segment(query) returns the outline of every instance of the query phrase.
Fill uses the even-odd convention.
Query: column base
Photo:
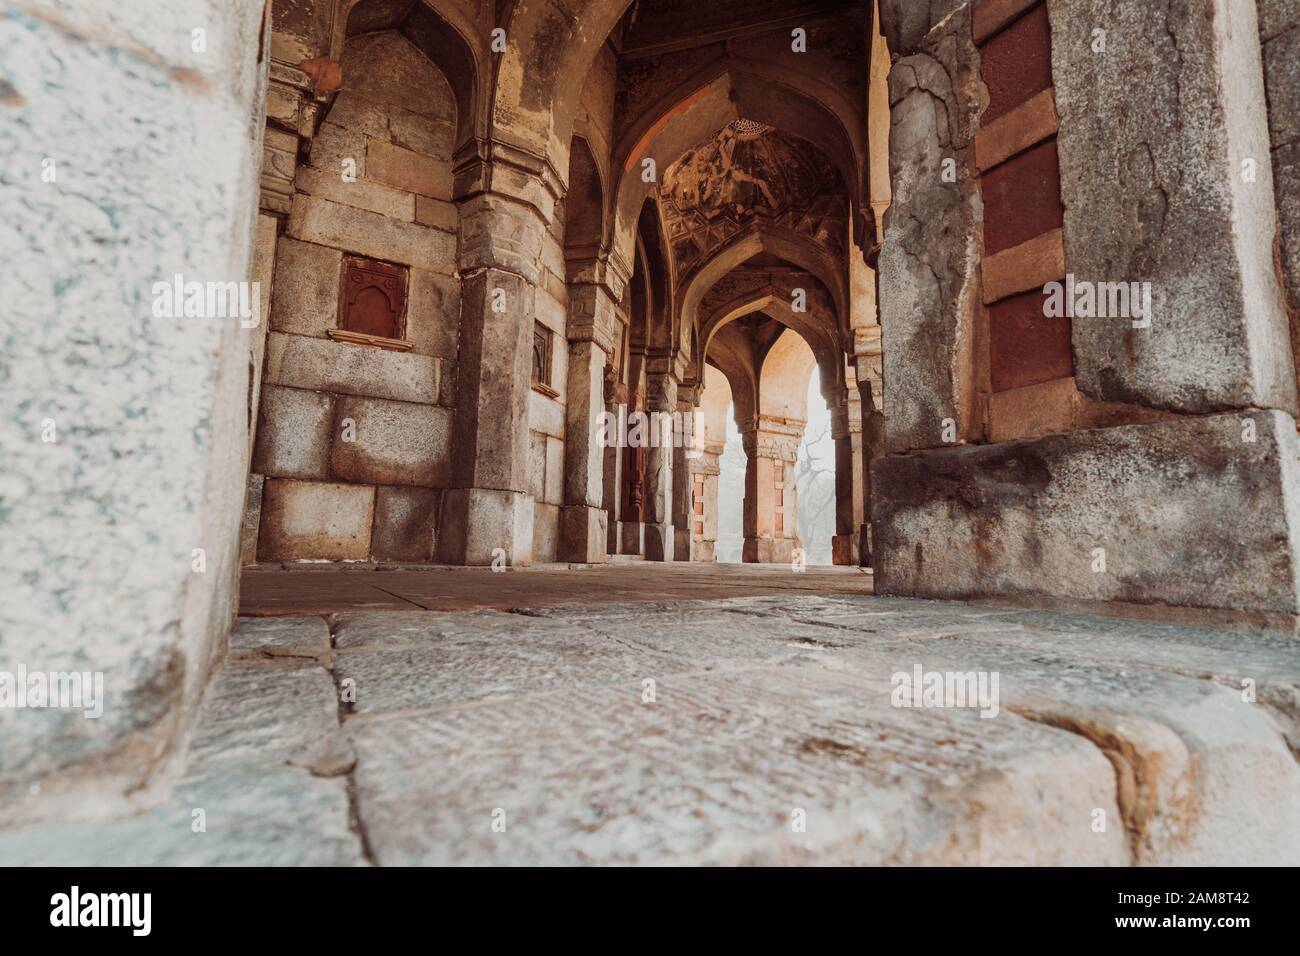
[[[674,526],[670,524],[647,523],[643,525],[644,530],[645,554],[646,559],[651,561],[672,562],[676,554]]]
[[[608,516],[604,509],[581,505],[562,506],[560,517],[560,540],[557,555],[559,560],[584,563],[606,563],[609,557],[607,550]]]
[[[692,560],[699,562],[716,562],[716,541],[704,539],[694,542]]]
[[[618,522],[618,539],[619,547],[617,553],[628,555],[643,555],[645,539],[644,524],[639,522]]]
[[[839,566],[857,566],[859,558],[859,534],[836,535],[832,537],[832,564]]]
[[[674,560],[688,562],[694,559],[692,534],[689,529],[677,529],[674,534]]]
[[[467,489],[448,489],[444,494],[438,533],[437,559],[442,563],[462,565],[483,566],[504,563],[507,567],[531,564],[533,533],[533,500],[531,495],[521,492],[471,488]]]
[[[992,445],[974,445],[882,457],[872,466],[876,593],[927,598],[1014,596],[1295,614],[1300,609],[1294,544],[1300,541],[1300,446],[1292,416],[1275,410],[1242,412],[1084,430]]]
[[[742,562],[750,563],[791,564],[794,551],[800,545],[795,539],[760,537],[754,538],[746,537],[742,549]]]
[[[872,533],[870,524],[862,524],[858,534],[859,543],[858,548],[858,556],[860,567],[874,567],[872,548]]]

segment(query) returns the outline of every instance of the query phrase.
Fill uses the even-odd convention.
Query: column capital
[[[556,203],[564,196],[563,178],[548,158],[502,141],[475,137],[460,147],[452,157],[453,195],[455,202],[460,203],[482,194],[494,194],[531,207],[547,227],[553,221]]]

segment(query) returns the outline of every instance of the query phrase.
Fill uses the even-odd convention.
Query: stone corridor
[[[482,571],[252,571],[245,574],[245,608],[271,609],[280,583],[330,580],[340,612],[240,618],[199,710],[172,788],[139,796],[135,815],[30,826],[0,834],[0,864],[666,864],[670,863],[1047,864],[1300,864],[1300,665],[1290,639],[1042,611],[871,596],[865,577],[847,568],[793,575],[787,569],[715,566],[712,584],[696,569],[618,565],[599,571],[550,568],[496,575]],[[894,706],[893,674],[923,671],[998,674],[996,708]],[[494,608],[444,612],[391,609],[400,601],[448,592],[470,605],[498,581]],[[672,591],[713,586],[729,573],[748,596],[688,601]],[[399,577],[419,584],[382,586],[405,597],[367,610],[365,583]],[[532,587],[535,603],[511,603]]]

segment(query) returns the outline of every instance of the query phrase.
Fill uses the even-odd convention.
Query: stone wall
[[[395,31],[355,37],[346,44],[342,60],[343,85],[312,142],[308,161],[297,168],[291,212],[279,245],[253,472],[264,477],[256,554],[261,560],[324,559],[427,561],[433,557],[440,493],[448,482],[459,316],[459,283],[455,276],[457,211],[451,200],[451,157],[456,124],[454,99],[445,79],[417,48]],[[338,326],[341,268],[345,254],[371,258],[409,268],[404,351],[331,339]],[[354,164],[355,182],[344,175]]]
[[[0,479],[1,670],[102,672],[104,715],[92,720],[72,710],[0,710],[0,818],[61,813],[61,795],[93,782],[96,800],[73,805],[80,812],[105,812],[165,763],[230,628],[237,587],[237,546],[250,422],[249,329],[238,318],[170,317],[156,310],[158,281],[238,282],[250,277],[266,78],[261,0],[181,0],[167,4],[104,4],[90,0],[34,0],[0,12],[0,203],[7,211],[0,241],[15,320],[0,329],[0,382],[7,399],[0,421],[3,475]]]
[[[1268,110],[1268,121],[1272,153],[1273,183],[1279,218],[1278,256],[1286,291],[1293,350],[1300,355],[1300,0],[1259,0],[1258,13]]]

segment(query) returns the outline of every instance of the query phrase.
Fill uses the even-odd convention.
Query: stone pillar
[[[673,519],[673,467],[674,450],[672,414],[677,409],[677,382],[666,358],[652,357],[647,376],[647,410],[650,414],[649,432],[654,434],[645,453],[644,493],[646,505],[645,540],[645,555],[648,560],[669,562],[675,559],[676,549]]]
[[[677,418],[674,424],[672,503],[671,514],[674,527],[674,558],[678,561],[688,561],[693,559],[694,522],[694,484],[691,471],[692,465],[703,454],[703,423],[697,415],[698,403],[698,388],[694,386],[683,386],[678,389]]]
[[[597,563],[608,560],[608,516],[604,506],[605,444],[600,439],[600,415],[605,409],[606,374],[616,337],[616,303],[622,292],[625,276],[601,261],[570,266],[569,297],[567,327],[569,355],[566,397],[566,421],[564,505],[561,511],[559,558],[565,561]]]
[[[1072,341],[1078,390],[1087,397],[1201,415],[1233,408],[1277,408],[1295,416],[1297,395],[1289,326],[1273,248],[1278,232],[1256,3],[1233,0],[1191,0],[1175,9],[1156,4],[1121,4],[1098,20],[1098,5],[1088,0],[1054,0],[1050,5],[1052,71],[1057,114],[1065,265],[1077,283],[1137,283],[1151,315],[1074,316]],[[1088,38],[1099,25],[1107,30],[1107,54],[1095,54]]]
[[[832,560],[835,565],[853,566],[859,563],[860,528],[863,514],[863,481],[862,434],[858,395],[845,392],[836,397],[831,406],[831,422],[835,451],[835,533],[832,544]]]
[[[255,444],[265,355],[279,235],[291,209],[299,158],[308,155],[321,111],[338,77],[311,76],[296,67],[271,61],[266,96],[266,124],[262,142],[259,203],[251,277],[260,284],[260,319],[251,331],[249,347],[249,423],[247,439],[250,459]],[[245,495],[244,516],[240,539],[240,560],[243,565],[255,564],[256,558],[264,477],[250,471]]]
[[[437,551],[440,562],[485,566],[500,556],[511,566],[532,561],[533,509],[528,470],[528,423],[535,299],[543,240],[559,194],[558,178],[547,162],[498,143],[471,144],[457,156],[453,172],[459,212],[461,295],[460,344],[451,482],[443,497]]]
[[[855,363],[856,384],[860,395],[861,442],[860,446],[862,483],[860,489],[862,498],[858,550],[859,566],[873,567],[873,548],[872,515],[873,511],[872,468],[875,461],[885,452],[885,430],[884,417],[881,411],[883,384],[882,357],[880,347],[880,328],[876,326],[867,346],[859,350]]]
[[[749,563],[789,563],[792,559],[794,550],[801,546],[797,533],[797,510],[794,470],[804,423],[761,417],[755,426],[742,432],[742,442],[747,456],[742,561]]]
[[[175,16],[160,16],[155,4],[9,4],[0,22],[5,151],[0,156],[0,204],[5,214],[7,306],[18,310],[4,355],[4,414],[0,416],[4,507],[0,507],[0,576],[6,597],[0,670],[102,672],[104,711],[97,720],[59,709],[29,709],[0,721],[0,825],[50,813],[51,801],[102,809],[143,788],[183,735],[231,624],[238,580],[238,536],[247,470],[250,327],[238,316],[185,316],[157,285],[181,274],[188,283],[251,281],[266,69],[257,46],[267,5],[249,0],[191,0],[184,23],[205,26],[209,53],[193,51]]]
[[[725,447],[724,443],[708,441],[698,455],[687,462],[691,489],[691,559],[698,561],[715,561],[718,530],[718,494],[720,470],[720,459]]]

